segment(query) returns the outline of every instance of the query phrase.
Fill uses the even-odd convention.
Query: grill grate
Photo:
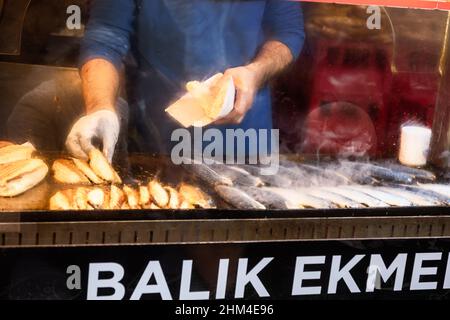
[[[147,244],[229,242],[268,241],[288,240],[367,239],[394,238],[413,238],[450,237],[450,216],[430,217],[410,216],[412,217],[362,217],[340,218],[302,218],[272,219],[199,220],[147,221],[127,221],[55,222],[0,223],[0,247],[69,246],[115,245],[124,244]]]

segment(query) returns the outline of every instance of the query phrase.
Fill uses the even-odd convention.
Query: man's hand
[[[66,140],[66,147],[73,156],[83,159],[87,159],[89,151],[94,148],[92,142],[94,138],[98,138],[103,143],[103,152],[106,158],[111,162],[112,160],[116,144],[118,140],[120,129],[120,121],[115,111],[104,109],[89,114],[79,119],[72,128]]]
[[[246,114],[251,108],[260,86],[260,77],[258,74],[257,70],[249,66],[244,66],[242,67],[232,68],[225,71],[224,75],[228,75],[232,76],[236,89],[236,96],[234,108],[230,114],[218,120],[213,124],[240,124],[243,120]]]
[[[103,143],[103,153],[111,163],[120,130],[120,122],[114,107],[117,101],[119,86],[119,72],[112,63],[103,59],[99,58],[90,60],[83,65],[81,69],[81,75],[86,111],[87,115],[81,118],[76,122],[68,136],[66,142],[66,147],[73,156],[87,160],[89,151],[93,148],[93,139],[97,138]]]
[[[245,116],[252,106],[256,95],[259,89],[263,86],[275,76],[284,70],[293,60],[293,56],[289,48],[284,44],[278,41],[272,40],[266,42],[263,46],[253,62],[246,66],[229,69],[224,73],[233,77],[237,92],[234,110],[227,116],[215,122],[215,124],[224,124],[228,123],[237,124],[241,123]]]

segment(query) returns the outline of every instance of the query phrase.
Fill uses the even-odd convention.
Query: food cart
[[[173,165],[168,157],[145,154],[130,154],[127,159],[132,177],[157,173],[163,183],[175,186],[182,181],[197,185],[214,201],[214,208],[197,207],[187,210],[173,209],[49,210],[49,199],[63,187],[52,180],[52,173],[34,189],[14,198],[0,198],[0,299],[212,299],[403,299],[407,298],[446,299],[450,288],[450,194],[445,195],[449,184],[450,117],[449,94],[449,2],[439,1],[360,1],[330,4],[325,1],[303,2],[307,41],[301,56],[289,72],[280,76],[273,85],[275,123],[280,129],[281,163],[287,171],[278,173],[283,180],[287,174],[304,174],[300,188],[318,202],[295,202],[298,208],[264,205],[265,209],[239,208],[218,193],[194,169]],[[33,15],[40,10],[32,1],[0,2],[1,14],[0,111],[0,140],[7,140],[6,121],[17,103],[25,94],[45,81],[56,79],[62,83],[77,83],[79,76],[71,57],[76,56],[82,31],[62,32],[61,25],[46,26],[44,40],[53,51],[24,52],[35,48],[27,43],[38,29],[33,27]],[[419,169],[402,166],[397,163],[401,126],[409,120],[432,129],[431,149],[426,167]],[[417,195],[425,205],[408,198],[410,205],[390,204],[372,207],[364,198],[360,206],[348,204],[358,202],[337,192],[347,185],[347,178],[366,190],[405,187],[411,197],[420,185],[433,186]],[[340,129],[340,123],[362,127],[354,138],[359,144],[355,148],[363,152],[341,167],[340,156],[348,137],[347,132],[323,149],[318,148],[325,130]],[[368,29],[367,18],[379,11],[368,11],[369,4],[379,4],[380,28]],[[322,186],[334,188],[335,202],[317,195]],[[50,163],[61,155],[38,150],[40,156]],[[58,12],[65,1],[46,1]],[[86,2],[77,1],[84,11]],[[324,200],[333,205],[320,207]],[[272,186],[270,180],[263,180],[264,185]],[[308,194],[314,187],[316,196]],[[338,205],[344,197],[346,204]],[[323,126],[334,122],[335,126]]]

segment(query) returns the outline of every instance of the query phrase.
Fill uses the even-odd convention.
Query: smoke
[[[372,120],[366,111],[354,104],[341,101],[326,104],[314,109],[308,115],[305,122],[304,131],[304,140],[299,151],[303,153],[315,155],[317,160],[326,155],[333,155],[339,159],[343,158],[346,159],[352,157],[363,157],[374,154],[377,146],[377,137],[375,128]]]

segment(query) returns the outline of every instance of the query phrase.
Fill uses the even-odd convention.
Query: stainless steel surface
[[[71,246],[117,245],[132,244],[165,244],[239,242],[293,240],[375,239],[388,238],[417,238],[450,237],[450,215],[434,217],[371,217],[327,218],[231,219],[217,220],[213,219],[175,220],[168,221],[160,220],[147,221],[51,222],[16,222],[0,223],[0,247]]]
[[[6,132],[6,122],[10,114],[14,107],[23,96],[44,82],[55,79],[64,83],[68,82],[73,83],[80,81],[77,69],[23,64],[0,62],[0,97],[2,98],[0,102],[0,139],[5,138]],[[3,34],[0,38],[0,42],[3,36]]]

